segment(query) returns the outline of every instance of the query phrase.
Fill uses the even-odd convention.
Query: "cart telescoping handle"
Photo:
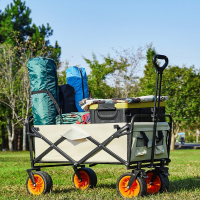
[[[151,156],[151,162],[150,167],[153,167],[154,157],[155,146],[156,134],[157,123],[159,115],[160,109],[160,104],[161,86],[162,76],[163,70],[167,67],[168,63],[168,58],[164,55],[158,55],[158,54],[154,56],[152,60],[157,73],[156,83],[155,94],[154,104],[153,119],[154,120],[153,135],[152,147]],[[156,59],[164,59],[165,61],[164,65],[161,67],[160,68],[156,62]],[[159,89],[158,98],[157,98],[158,82],[159,80]],[[157,106],[156,107],[156,102],[157,104]],[[157,101],[158,99],[158,104]]]
[[[161,74],[166,67],[167,67],[168,63],[168,58],[164,55],[160,55],[158,54],[154,56],[152,62],[153,60],[153,64],[155,68],[158,73],[161,72]],[[165,60],[165,62],[163,66],[161,67],[160,68],[156,62],[157,59]]]

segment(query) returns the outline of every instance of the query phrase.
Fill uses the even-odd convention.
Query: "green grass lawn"
[[[98,181],[96,189],[90,189],[85,191],[81,191],[74,188],[71,179],[72,181],[73,170],[71,166],[66,167],[46,168],[42,168],[42,170],[50,174],[53,180],[53,190],[50,194],[38,196],[32,196],[27,193],[26,189],[26,185],[27,174],[26,169],[30,168],[30,163],[29,152],[0,152],[0,199],[65,199],[123,199],[117,194],[116,185],[117,180],[123,173],[127,172],[125,166],[121,165],[98,165],[92,168],[96,172]],[[179,150],[171,151],[171,159],[172,161],[169,166],[169,173],[170,187],[169,192],[165,193],[136,198],[139,199],[182,199],[200,199],[200,150]]]

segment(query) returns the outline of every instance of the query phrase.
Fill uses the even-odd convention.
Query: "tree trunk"
[[[2,141],[2,151],[6,151],[6,144],[5,131],[4,125],[1,125]]]
[[[17,145],[17,151],[20,151],[21,139],[21,129],[19,133],[18,132]]]
[[[8,137],[8,142],[9,150],[12,151],[13,151],[13,147],[14,133],[15,133],[14,130],[14,124],[13,120],[12,123],[10,118],[6,116],[7,125]]]
[[[196,129],[196,143],[198,143],[199,131],[200,130]]]
[[[26,125],[23,125],[23,151],[26,151]]]
[[[172,131],[171,140],[171,145],[170,149],[173,150],[175,149],[175,136],[173,132]]]
[[[13,147],[14,151],[17,151],[18,146],[16,145],[18,145],[17,141],[18,137],[18,130],[15,130],[14,142],[12,143],[14,143]]]

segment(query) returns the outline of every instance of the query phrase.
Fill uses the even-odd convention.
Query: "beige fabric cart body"
[[[106,123],[108,124],[92,124],[58,125],[40,125],[34,126],[41,134],[53,143],[55,142],[62,136],[66,138],[63,142],[58,145],[60,149],[76,161],[78,161],[85,156],[90,152],[98,146],[93,143],[86,137],[91,137],[101,143],[111,136],[116,131],[113,126],[117,123]],[[151,160],[151,155],[153,132],[153,122],[135,122],[133,131],[132,136],[132,141],[130,162],[138,161]],[[167,122],[158,122],[156,131],[162,131],[164,136],[160,142],[155,146],[154,159],[168,158],[167,146],[166,142],[167,132],[169,130],[169,126]],[[118,138],[113,139],[106,147],[114,153],[124,160],[127,160],[128,144],[127,134]],[[112,156],[102,149],[86,160],[84,163],[121,163],[117,159]],[[58,152],[54,149],[51,151],[40,160],[40,162],[60,162],[69,163],[69,161]],[[39,138],[35,138],[35,157],[36,157],[43,153],[49,146],[45,141]],[[149,140],[148,144],[145,147],[140,131],[142,131],[145,133]],[[125,125],[125,123],[119,123],[117,124],[121,127]]]

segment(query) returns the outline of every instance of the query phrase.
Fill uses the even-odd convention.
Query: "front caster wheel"
[[[52,190],[53,184],[51,177],[49,174],[43,171],[37,171],[33,173],[34,181],[35,179],[36,186],[34,186],[30,178],[28,176],[26,183],[26,187],[29,194],[36,195],[44,194],[48,193]]]
[[[127,188],[129,180],[130,180],[131,174],[132,173],[126,173],[122,175],[121,175],[118,180],[116,186],[117,191],[119,195],[125,198],[130,198],[135,197],[142,196],[146,195],[147,189],[147,184],[145,179],[140,177],[137,177],[137,179],[135,179],[130,189]]]
[[[88,168],[82,168],[77,170],[79,171],[82,181],[79,181],[79,180],[76,174],[74,172],[72,179],[74,185],[77,189],[81,189],[84,190],[90,188],[94,188],[96,186],[97,182],[97,177],[95,173],[92,169]]]
[[[153,175],[153,172],[155,171],[147,171],[146,174],[149,177],[146,179],[147,185],[147,193],[152,194],[158,193],[159,192],[161,193],[168,190],[169,188],[169,181],[168,176],[166,176],[162,174],[159,172],[154,181],[152,185],[150,185],[150,181]]]

